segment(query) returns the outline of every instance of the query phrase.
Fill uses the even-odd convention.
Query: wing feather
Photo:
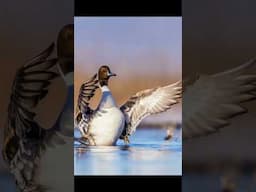
[[[130,98],[126,103],[122,105],[120,109],[124,112],[126,119],[126,123],[125,128],[120,138],[123,138],[132,134],[136,129],[136,128],[143,118],[144,118],[150,115],[155,114],[166,111],[167,110],[171,108],[171,106],[177,103],[181,97],[182,88],[181,87],[181,81],[162,87],[144,90],[139,92],[135,95]]]
[[[93,112],[93,111],[89,106],[90,99],[94,96],[96,90],[99,88],[98,83],[97,75],[96,73],[93,77],[81,85],[79,92],[79,94],[77,104],[77,112],[75,120],[77,126],[82,118],[82,115],[87,116]]]
[[[50,84],[52,80],[59,75],[50,69],[57,63],[57,59],[47,59],[52,54],[54,47],[53,42],[47,49],[35,57],[24,65],[19,69],[18,69],[12,86],[12,90],[9,104],[8,109],[7,125],[4,132],[7,143],[11,133],[21,139],[25,139],[34,131],[36,131],[32,129],[39,129],[35,132],[39,132],[40,127],[35,125],[34,119],[35,115],[33,108],[37,105],[39,101],[45,97],[48,92],[47,88]]]
[[[247,112],[247,109],[241,106],[242,103],[256,98],[255,92],[256,90],[256,74],[249,74],[254,71],[250,69],[256,64],[256,59],[253,59],[248,62],[233,69],[212,75],[201,75],[191,84],[185,87],[185,90],[183,96],[183,138],[186,139],[193,137],[207,135],[210,133],[216,132],[217,130],[230,124],[229,120],[233,117]]]

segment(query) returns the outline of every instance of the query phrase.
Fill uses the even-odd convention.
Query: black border
[[[134,3],[130,1],[123,2],[116,2],[112,4],[108,1],[95,1],[91,2],[82,0],[75,0],[75,16],[98,16],[96,17],[105,16],[155,16],[153,17],[162,16],[182,16],[182,5],[181,0],[174,0],[162,2],[160,1],[150,1],[144,2],[140,4],[138,2]],[[182,176],[75,176],[75,192],[83,192],[88,189],[99,190],[105,189],[112,190],[136,190],[137,184],[141,188],[160,190],[161,188],[177,192],[181,191],[182,185]]]
[[[75,176],[75,192],[83,192],[89,189],[92,190],[98,191],[103,190],[108,190],[119,191],[124,189],[126,191],[133,191],[139,189],[149,189],[159,191],[160,189],[164,189],[168,191],[170,191],[181,192],[182,188],[182,183],[181,176]]]
[[[91,1],[79,0],[75,0],[75,16],[182,16],[182,4],[181,0],[175,0],[160,2],[162,1],[151,1],[143,2],[139,3],[139,1],[135,2],[127,1],[119,1],[113,2],[111,5],[110,1]]]

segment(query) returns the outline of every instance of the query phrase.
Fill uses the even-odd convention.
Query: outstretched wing
[[[89,107],[89,103],[90,99],[94,96],[96,90],[99,86],[98,85],[97,74],[95,74],[92,78],[81,85],[78,97],[77,106],[76,110],[77,110],[76,118],[75,118],[77,126],[78,125],[82,118],[82,115],[87,116],[93,112],[93,110]]]
[[[122,139],[132,134],[136,129],[136,128],[143,118],[152,114],[156,114],[162,112],[163,112],[171,108],[171,106],[177,103],[178,103],[178,99],[181,98],[181,82],[177,82],[175,83],[167,86],[151,89],[144,90],[139,92],[135,95],[130,98],[124,105],[122,105],[120,109],[122,110],[125,115],[126,121],[125,128],[120,138]]]
[[[241,106],[241,103],[256,98],[256,74],[248,74],[248,70],[255,66],[256,59],[254,59],[238,67],[224,72],[209,76],[201,76],[192,84],[184,88],[185,90],[183,96],[183,138],[187,139],[192,137],[205,135],[214,132],[223,127],[229,124],[229,119],[236,115],[247,112],[247,110]]]
[[[48,91],[47,88],[49,85],[51,80],[58,76],[58,74],[50,70],[56,63],[58,59],[47,59],[52,54],[54,47],[53,42],[48,48],[23,66],[17,71],[12,87],[10,100],[8,110],[7,124],[4,131],[5,149],[5,155],[9,155],[10,160],[12,155],[11,154],[16,151],[12,148],[18,145],[18,140],[26,141],[28,139],[35,141],[41,137],[42,129],[34,120],[35,114],[32,109],[37,105],[39,101],[45,97]]]

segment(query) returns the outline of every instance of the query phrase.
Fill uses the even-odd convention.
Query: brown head
[[[111,72],[109,67],[107,66],[101,66],[98,71],[98,77],[100,86],[108,85],[108,81],[110,77],[115,76],[116,76],[116,74]]]
[[[64,74],[70,72],[74,71],[74,25],[72,24],[67,24],[69,25],[65,25],[60,31],[58,35],[57,44],[57,50],[58,60],[60,64],[60,68],[61,67]]]

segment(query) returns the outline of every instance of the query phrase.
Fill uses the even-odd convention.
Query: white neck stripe
[[[110,92],[110,88],[109,90],[108,86],[105,85],[101,87],[101,91],[104,92]]]

